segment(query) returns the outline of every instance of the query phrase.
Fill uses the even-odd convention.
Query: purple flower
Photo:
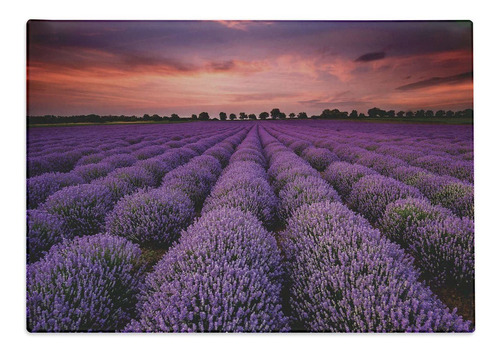
[[[410,252],[415,255],[420,267],[433,276],[434,283],[438,285],[445,284],[455,287],[462,288],[469,292],[473,291],[474,277],[474,222],[470,219],[451,216],[444,219],[440,219],[420,222],[414,228],[410,229],[408,235]]]
[[[224,208],[205,214],[182,234],[178,244],[171,248],[147,277],[145,287],[138,306],[139,316],[127,326],[126,331],[139,332],[262,332],[287,331],[289,327],[281,308],[281,280],[283,275],[279,250],[274,238],[253,215],[234,209]]]
[[[86,183],[88,183],[100,177],[104,177],[115,168],[111,165],[104,162],[98,162],[100,163],[95,163],[83,165],[76,167],[72,172],[77,175],[83,178]]]
[[[451,182],[443,185],[434,193],[430,197],[431,202],[439,204],[452,210],[457,216],[462,217],[474,218],[474,186],[460,182]]]
[[[89,155],[82,156],[78,161],[77,160],[76,166],[82,166],[84,165],[98,163],[102,161],[107,155],[101,152],[100,152]]]
[[[44,174],[29,178],[27,181],[27,200],[28,208],[33,209],[37,207],[47,199],[52,194],[65,187],[84,183],[83,178],[71,172],[63,173],[55,172],[57,173],[44,173]]]
[[[354,184],[352,191],[348,199],[348,203],[350,207],[364,215],[370,222],[375,223],[381,218],[388,204],[402,198],[413,197],[417,198],[422,197],[421,193],[415,188],[404,184],[391,178],[379,175],[367,175]]]
[[[120,330],[135,315],[135,306],[142,281],[141,268],[139,263],[140,249],[125,239],[104,234],[76,238],[72,241],[65,241],[53,247],[42,260],[27,266],[27,322],[29,332],[99,332]]]
[[[413,268],[411,259],[396,245],[381,237],[378,231],[370,227],[368,222],[339,203],[323,202],[304,206],[296,210],[289,220],[287,229],[282,233],[283,245],[290,284],[290,302],[293,318],[299,327],[309,331],[358,332],[390,332],[469,331],[471,324],[452,312],[434,296],[430,290],[418,281],[419,273]]]
[[[128,167],[133,165],[137,160],[135,157],[129,154],[125,153],[121,153],[117,154],[114,154],[105,158],[100,161],[103,163],[107,163],[114,167],[115,168]]]
[[[123,237],[141,245],[151,245],[159,247],[168,247],[179,235],[181,230],[188,226],[192,221],[194,217],[194,206],[191,200],[181,191],[169,189],[156,189],[145,192],[145,190],[132,195],[126,196],[120,200],[106,219],[106,231],[110,234]]]
[[[353,164],[346,162],[334,162],[329,165],[323,176],[338,192],[345,200],[350,195],[353,185],[366,175],[373,175],[378,173],[367,167],[357,164]]]
[[[335,161],[340,161],[336,154],[329,150],[324,148],[319,148],[310,146],[312,147],[307,148],[302,152],[301,156],[314,168],[319,171],[323,171],[327,168],[329,164]]]
[[[42,208],[51,214],[59,216],[68,230],[71,236],[77,236],[93,234],[103,231],[104,227],[105,216],[113,208],[113,197],[111,191],[103,185],[81,184],[81,185],[66,187],[50,196],[42,206]]]
[[[294,211],[303,205],[307,205],[323,201],[340,202],[340,198],[336,191],[325,181],[320,178],[312,176],[306,177],[298,177],[286,184],[284,188],[280,191],[279,196],[281,203],[280,216],[282,221],[286,221]]]
[[[129,184],[132,188],[138,189],[155,186],[156,183],[154,175],[145,168],[138,166],[131,166],[129,167],[119,168],[108,174],[108,177],[121,179]]]
[[[27,210],[27,256],[29,262],[34,262],[38,260],[54,245],[60,242],[67,237],[67,230],[65,229],[63,221],[58,217],[41,210]]]
[[[144,160],[161,154],[165,152],[166,148],[161,146],[155,145],[151,145],[153,146],[147,146],[133,152],[132,155],[139,160]]]

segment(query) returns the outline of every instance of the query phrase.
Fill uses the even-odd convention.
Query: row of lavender
[[[296,329],[315,331],[467,331],[470,325],[448,309],[422,284],[417,281],[419,273],[412,265],[412,260],[397,246],[384,239],[363,219],[341,205],[339,196],[312,168],[266,133],[260,132],[271,166],[269,174],[279,196],[278,201],[270,186],[263,168],[266,164],[259,141],[251,132],[236,152],[203,208],[202,217],[184,233],[179,244],[170,249],[148,277],[139,307],[140,316],[127,327],[128,331],[283,331],[289,330],[289,323]],[[288,226],[279,238],[284,257],[282,269],[274,239],[263,228],[255,217],[269,227],[280,221]],[[286,314],[281,311],[279,294],[283,284],[288,288],[290,309]],[[316,226],[318,214],[324,217],[329,226],[309,238],[308,231]],[[323,237],[340,237],[327,247],[326,254],[321,252],[325,246]],[[278,210],[282,220],[272,219],[272,210]],[[296,176],[295,169],[300,169],[308,177]],[[346,268],[331,267],[340,261],[346,264]],[[357,231],[354,239],[350,239],[352,228]],[[351,274],[351,279],[345,281],[345,274]],[[337,225],[339,218],[345,225]],[[367,258],[365,246],[370,250]]]
[[[94,199],[90,206],[79,207],[92,193],[61,207],[62,200],[72,199],[73,192],[54,199],[72,187],[67,187],[55,193],[34,212],[57,221],[49,225],[42,216],[35,223],[29,222],[28,238],[46,239],[57,230],[63,235],[42,259],[28,266],[28,327],[35,331],[243,331],[287,331],[291,329],[318,331],[469,331],[471,324],[448,310],[418,278],[420,273],[413,265],[414,260],[398,246],[380,235],[366,220],[341,204],[342,197],[322,178],[320,173],[262,128],[245,125],[243,130],[235,129],[200,141],[196,152],[173,168],[159,168],[163,163],[153,163],[160,155],[147,159],[153,167],[146,172],[158,172],[151,182],[122,191],[115,176],[102,177],[86,185],[105,185],[114,194],[113,205],[82,216],[82,209],[93,209],[102,198]],[[150,248],[167,249],[166,253],[149,274],[145,272],[141,253]],[[82,225],[68,233],[75,220],[100,220],[91,232]],[[196,210],[201,210],[201,217],[192,224]],[[58,209],[50,209],[52,199],[57,200]],[[271,231],[283,228],[276,240]],[[270,129],[281,140],[283,136]]]
[[[264,332],[289,330],[288,321],[281,308],[281,291],[283,279],[283,269],[280,255],[274,236],[262,226],[262,222],[271,225],[277,200],[267,180],[264,167],[265,162],[255,127],[237,149],[205,204],[200,218],[182,234],[179,243],[170,249],[147,277],[138,307],[140,316],[126,327],[127,331],[209,331],[226,332],[243,331]]]
[[[340,198],[334,189],[325,182],[314,168],[263,129],[261,135],[270,166],[268,172],[282,203],[281,209],[286,229],[279,235],[285,258],[292,320],[297,329],[312,331],[360,331],[364,332],[403,331],[466,331],[470,326],[435,297],[427,287],[418,281],[419,272],[412,264],[413,260],[398,246],[385,238],[364,219],[340,203]]]
[[[314,146],[314,133],[302,134],[294,132],[284,132],[280,129],[281,133],[273,132],[278,137],[319,171],[323,171],[323,177],[341,194],[342,198],[350,208],[362,214],[387,237],[403,246],[415,259],[420,268],[432,278],[432,284],[439,286],[446,284],[457,287],[469,292],[473,290],[474,274],[474,221],[467,216],[473,216],[473,186],[465,199],[461,193],[445,194],[448,198],[426,198],[426,196],[442,196],[444,191],[452,190],[449,184],[444,187],[438,183],[430,183],[424,189],[416,182],[420,190],[388,176],[395,170],[402,174],[413,169],[402,163],[389,163],[381,157],[377,160],[370,159],[372,153],[365,150],[367,157],[361,155],[355,164],[348,162],[339,162],[339,157],[330,150]],[[419,176],[425,181],[440,180],[439,176],[428,173]],[[459,206],[452,209],[456,214],[442,206]],[[368,167],[367,160],[375,162]],[[385,171],[382,176],[377,171]],[[464,186],[459,181],[455,185]],[[466,204],[468,208],[458,208]],[[328,143],[317,144],[323,146]]]
[[[162,156],[164,160],[169,159],[175,161],[176,155],[180,154],[179,161],[186,155],[186,150],[177,150],[182,146],[196,142],[201,137],[200,133],[191,132],[181,140],[179,135],[169,133],[170,137],[161,137],[153,139],[142,134],[133,139],[127,138],[121,134],[114,136],[115,130],[105,130],[106,136],[101,132],[95,136],[89,136],[82,134],[86,140],[75,139],[67,136],[68,130],[64,130],[64,135],[69,142],[58,142],[57,132],[47,140],[53,144],[63,145],[62,149],[67,152],[53,152],[52,147],[40,151],[43,155],[39,157],[30,158],[31,150],[30,144],[28,144],[28,194],[28,207],[32,209],[44,202],[50,195],[65,187],[85,183],[89,183],[94,180],[107,175],[116,170],[115,174],[120,174],[120,168],[125,168],[134,165],[150,168],[150,159],[156,156]],[[45,130],[47,134],[53,132]]]
[[[36,239],[50,240],[55,234],[61,243],[55,245],[44,258],[28,266],[28,292],[27,296],[28,327],[34,331],[65,331],[86,330],[109,331],[121,329],[135,313],[135,305],[139,291],[143,284],[143,267],[140,261],[140,247],[151,245],[167,247],[173,242],[181,231],[193,221],[195,210],[203,201],[235,147],[245,137],[247,129],[238,128],[229,133],[202,139],[196,144],[198,148],[191,155],[197,155],[205,149],[205,153],[172,170],[165,175],[159,189],[152,174],[145,174],[150,182],[124,190],[114,188],[116,183],[96,183],[99,187],[106,186],[101,195],[91,190],[92,184],[84,184],[65,188],[55,194],[35,212],[28,212],[28,246]],[[73,188],[88,191],[82,198],[74,198]],[[82,227],[91,222],[93,230]],[[82,216],[82,210],[89,212]]]
[[[472,184],[450,176],[436,174],[420,167],[415,167],[403,160],[361,148],[358,141],[353,139],[350,144],[339,143],[334,134],[329,139],[319,138],[313,131],[309,134],[298,133],[292,130],[287,131],[280,130],[287,137],[287,144],[293,144],[294,151],[300,154],[310,146],[322,147],[323,149],[314,149],[304,152],[306,156],[316,168],[322,171],[331,163],[340,159],[353,164],[365,166],[385,176],[390,177],[417,188],[426,197],[434,204],[441,205],[451,210],[460,217],[464,216],[474,218],[474,192]],[[451,169],[450,162],[447,168]]]
[[[90,127],[42,128],[28,130],[28,144],[27,149],[28,161],[28,176],[34,176],[48,172],[69,172],[77,165],[81,165],[98,162],[111,155],[122,154],[128,154],[137,159],[141,159],[153,156],[152,154],[161,154],[158,150],[178,147],[178,140],[194,137],[206,130],[217,131],[212,127],[202,126],[194,127],[192,131],[186,132],[179,126],[174,127],[167,130],[146,126],[131,128],[123,126],[105,126],[98,129]]]
[[[346,130],[339,129],[339,125],[330,125],[326,123],[319,128],[308,127],[308,130],[315,132],[318,142],[331,140],[335,136],[335,142],[339,145],[355,145],[359,147],[393,157],[404,161],[411,165],[427,169],[440,175],[449,175],[468,182],[473,182],[473,152],[471,127],[457,127],[447,128],[448,135],[437,135],[431,131],[425,131],[422,125],[403,125],[407,135],[411,133],[411,137],[395,134],[397,125],[393,125],[382,130],[378,127],[372,126],[373,131],[369,133],[361,133],[348,127]],[[436,125],[434,130],[438,131],[444,128]],[[364,126],[357,124],[356,129]]]
[[[168,173],[169,184],[180,183],[192,188],[186,179],[183,179],[184,175],[190,175],[190,170],[183,172],[175,168],[183,165],[224,138],[234,139],[235,130],[206,138],[194,137],[179,141],[182,147],[171,149],[163,154],[139,161],[132,166],[117,168],[112,172],[97,179],[69,186],[62,186],[56,183],[52,184],[44,180],[45,183],[33,183],[33,178],[28,178],[28,206],[30,206],[30,198],[34,195],[50,195],[45,202],[39,205],[37,209],[28,211],[30,217],[28,221],[28,256],[31,261],[35,261],[54,244],[66,238],[92,234],[103,231],[107,215],[113,208],[119,199],[140,189],[158,186],[162,181],[163,176]],[[224,146],[210,149],[207,153],[217,156],[221,154],[219,150]],[[199,141],[192,142],[193,138]]]
[[[472,160],[473,154],[472,125],[459,125],[455,126],[445,125],[411,124],[383,124],[361,123],[337,121],[314,121],[307,124],[308,129],[315,129],[320,133],[327,135],[335,134],[338,139],[343,142],[349,142],[351,138],[364,140],[368,147],[375,149],[385,142],[389,142],[396,147],[402,147],[401,152],[415,156],[436,155],[447,157],[453,157],[464,160]],[[299,122],[290,122],[287,126],[295,125],[295,128],[303,125]],[[412,149],[406,149],[409,145]]]

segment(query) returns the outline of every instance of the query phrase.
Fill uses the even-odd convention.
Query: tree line
[[[473,118],[473,109],[468,109],[460,111],[444,110],[438,110],[435,112],[432,110],[420,110],[414,111],[410,110],[406,111],[400,111],[390,110],[386,111],[376,107],[367,110],[367,116],[363,113],[358,114],[357,110],[352,110],[350,114],[346,111],[342,112],[337,109],[330,110],[326,108],[319,117],[328,119],[343,118],[409,118]]]
[[[97,123],[120,122],[138,122],[147,121],[156,122],[179,121],[242,120],[264,120],[271,119],[275,120],[294,119],[352,119],[375,118],[473,118],[473,109],[467,109],[462,111],[440,110],[437,111],[429,110],[405,111],[383,110],[376,107],[367,110],[367,115],[360,113],[356,110],[352,110],[350,113],[336,109],[326,109],[319,115],[313,115],[309,117],[306,112],[292,113],[286,114],[278,108],[274,108],[269,112],[262,112],[258,115],[241,112],[237,115],[233,113],[220,112],[218,117],[212,117],[206,112],[202,112],[197,115],[192,113],[191,117],[181,117],[175,113],[168,116],[161,116],[157,114],[150,115],[145,113],[143,116],[109,115],[98,115],[94,114],[84,115],[62,116],[49,115],[39,116],[27,116],[27,124],[46,124],[69,123]]]

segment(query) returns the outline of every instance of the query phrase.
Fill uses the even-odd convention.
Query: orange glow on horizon
[[[357,110],[362,112],[373,106],[397,110],[420,109],[463,109],[472,107],[473,88],[472,81],[462,78],[461,74],[472,71],[472,56],[470,50],[458,47],[445,50],[428,48],[425,39],[419,45],[420,51],[399,54],[393,49],[384,49],[376,59],[356,60],[362,54],[376,51],[368,40],[363,50],[363,26],[356,27],[355,22],[349,27],[324,31],[321,24],[297,23],[278,24],[273,22],[237,21],[204,22],[195,24],[213,31],[211,46],[198,41],[179,29],[176,37],[170,33],[178,29],[171,23],[167,34],[154,40],[145,35],[135,41],[121,43],[113,38],[129,27],[95,30],[87,36],[80,30],[70,38],[75,43],[54,45],[50,31],[45,42],[38,38],[30,40],[27,72],[29,105],[28,114],[38,115],[49,114],[153,114],[168,115],[176,113],[186,117],[207,110],[211,116],[217,116],[219,111],[257,113],[277,107],[286,112],[304,111],[310,114],[318,114],[324,109]],[[346,37],[353,37],[352,46],[329,48],[332,41],[346,41]],[[171,49],[162,51],[160,47],[165,40],[172,40]],[[318,35],[305,36],[305,31],[313,26]],[[188,22],[176,26],[190,28]],[[286,25],[291,34],[281,28]]]

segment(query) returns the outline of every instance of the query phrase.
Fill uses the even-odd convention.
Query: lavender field
[[[28,128],[27,233],[27,326],[31,332],[375,332],[470,332],[474,330],[474,182],[472,125],[403,124],[308,120],[205,122],[170,124]]]

